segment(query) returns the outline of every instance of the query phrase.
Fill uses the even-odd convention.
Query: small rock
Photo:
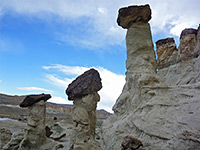
[[[47,126],[45,127],[46,133],[46,137],[48,137],[49,138],[53,133],[49,127]]]

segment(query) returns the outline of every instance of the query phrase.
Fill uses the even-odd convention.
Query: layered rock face
[[[73,131],[71,135],[71,140],[70,149],[73,150],[86,150],[101,149],[98,145],[95,140],[96,116],[96,112],[97,102],[100,101],[100,97],[98,93],[97,93],[102,87],[101,79],[99,73],[94,69],[90,69],[83,74],[76,78],[68,87],[66,91],[69,100],[73,100],[72,116],[73,122]]]
[[[200,92],[199,88],[200,84],[199,80],[200,74],[199,67],[200,59],[198,55],[186,58],[186,52],[179,46],[178,51],[173,39],[165,39],[157,42],[158,62],[159,69],[156,73],[156,61],[152,43],[150,28],[148,22],[132,20],[129,18],[143,17],[140,13],[146,9],[146,6],[140,6],[136,9],[141,9],[138,13],[130,14],[133,10],[124,14],[128,14],[125,24],[129,24],[126,22],[131,22],[127,27],[126,43],[127,49],[127,60],[126,65],[127,69],[126,76],[126,82],[122,92],[113,108],[115,113],[103,123],[102,132],[102,136],[104,141],[102,145],[102,149],[109,150],[123,149],[124,137],[133,137],[142,142],[142,149],[149,150],[155,149],[166,150],[170,150],[174,149],[179,150],[196,150],[200,149],[200,122],[199,118],[200,114],[200,100],[199,96]],[[173,71],[173,68],[170,72],[169,68],[173,66],[180,67],[190,60],[196,73],[185,76]],[[170,79],[172,76],[177,76],[180,82],[178,86],[174,80]],[[199,51],[198,42],[195,43],[195,49],[191,49],[192,53]],[[184,80],[189,77],[194,78],[193,82],[185,82]],[[126,8],[126,12],[130,10],[128,8],[133,9],[137,6]],[[197,31],[196,38],[197,42],[199,33]],[[166,69],[168,70],[164,73],[159,72]],[[184,34],[181,39],[185,41],[183,37],[189,34]],[[189,69],[187,68],[181,68],[178,70],[185,69]],[[119,19],[121,14],[119,10]],[[146,18],[146,13],[144,13],[144,17]],[[130,16],[136,16],[136,17],[128,17]]]
[[[190,29],[192,28],[183,30],[180,36],[180,43],[177,51],[176,46],[174,42],[163,42],[161,41],[166,41],[166,39],[160,40],[156,42],[157,51],[158,59],[158,75],[160,75],[165,80],[166,84],[171,85],[180,85],[194,83],[200,81],[199,74],[200,70],[198,66],[200,65],[198,59],[199,59],[200,51],[200,46],[199,42],[200,38],[200,29]]]

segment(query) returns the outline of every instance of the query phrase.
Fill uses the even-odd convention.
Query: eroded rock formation
[[[76,150],[82,149],[83,150],[88,150],[99,149],[100,147],[96,144],[95,139],[96,117],[96,111],[97,103],[100,99],[100,97],[98,93],[97,93],[102,87],[101,79],[99,73],[94,69],[90,69],[83,74],[76,78],[68,87],[66,91],[69,100],[73,100],[72,117],[74,126],[71,138],[71,149]]]
[[[158,75],[160,75],[164,80],[167,85],[181,85],[186,84],[195,83],[200,81],[200,70],[198,66],[200,65],[199,59],[200,51],[200,29],[190,29],[192,28],[183,30],[180,36],[180,43],[178,49],[179,50],[176,50],[176,46],[174,42],[161,42],[166,40],[167,39],[160,40],[156,42],[157,51],[158,59]]]
[[[19,148],[20,150],[24,150],[29,149],[29,150],[34,149],[44,149],[41,147],[47,147],[44,145],[48,145],[49,148],[52,148],[54,143],[52,141],[50,142],[46,137],[45,123],[46,111],[46,104],[45,102],[52,96],[49,94],[42,94],[38,95],[30,95],[26,97],[20,105],[22,107],[28,107],[28,118],[27,122],[28,128],[27,126],[26,132],[24,138],[21,143]]]
[[[136,19],[137,21],[128,19],[131,17],[127,17],[127,21],[126,19],[122,20],[127,23],[128,21],[132,23],[132,24],[128,29],[126,36],[127,57],[126,66],[127,70],[126,75],[126,83],[123,90],[122,94],[121,94],[113,108],[114,112],[118,114],[124,113],[133,108],[138,106],[140,102],[138,97],[138,101],[134,101],[134,102],[131,100],[134,95],[136,97],[142,94],[140,90],[139,90],[142,86],[147,85],[153,85],[157,83],[159,83],[159,79],[157,75],[156,74],[156,62],[155,51],[154,53],[152,38],[149,23],[145,22],[143,22],[142,16],[140,12],[144,12],[144,19],[146,16],[144,11],[151,12],[150,9],[149,5],[144,5],[146,6],[138,6],[140,7],[135,6],[126,8],[127,13],[123,13],[130,15],[128,12],[130,9],[130,12],[138,12],[139,14],[135,13],[133,15],[132,13],[133,19],[140,17],[142,21]],[[120,8],[118,18],[121,18],[121,13]],[[136,11],[132,10],[134,9],[138,10]],[[151,15],[147,18],[151,18]],[[137,93],[137,95],[135,94],[133,93]],[[123,24],[123,22],[120,23]]]
[[[179,150],[196,150],[200,149],[200,122],[199,118],[200,114],[200,100],[199,96],[200,92],[199,88],[200,86],[200,72],[199,68],[200,64],[199,50],[200,52],[199,41],[199,30],[194,34],[193,32],[183,33],[181,37],[179,49],[177,50],[173,39],[165,39],[157,42],[158,62],[159,69],[156,73],[156,61],[152,43],[150,27],[148,23],[140,20],[146,17],[145,12],[143,16],[139,13],[145,11],[149,12],[145,6],[136,6],[122,9],[128,11],[122,15],[126,15],[124,20],[118,19],[122,21],[121,26],[128,29],[126,37],[127,56],[126,69],[127,67],[126,78],[126,82],[122,92],[113,108],[114,114],[103,123],[102,132],[103,142],[102,149],[107,150],[114,150],[119,149],[124,137],[128,135],[132,136],[142,141],[144,150],[160,149],[163,150],[170,150],[174,149]],[[132,11],[133,7],[141,11]],[[121,14],[119,10],[118,18],[121,18]],[[132,18],[141,18],[136,21]],[[190,40],[193,43],[190,48]],[[185,46],[181,45],[188,42]],[[124,26],[125,23],[129,26]],[[188,54],[189,51],[192,55]],[[139,12],[131,14],[133,12]]]

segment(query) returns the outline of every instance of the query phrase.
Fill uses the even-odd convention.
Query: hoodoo
[[[96,112],[97,102],[100,101],[100,97],[98,93],[97,93],[102,87],[101,79],[99,73],[94,69],[90,69],[75,79],[68,87],[66,91],[69,100],[73,100],[72,116],[73,122],[73,129],[71,139],[70,149],[73,150],[80,150],[78,149],[87,150],[99,150],[101,146],[97,144],[95,140],[96,117]]]

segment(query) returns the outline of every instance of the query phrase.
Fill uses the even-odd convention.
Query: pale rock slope
[[[127,135],[132,136],[142,141],[143,145],[144,145],[142,149],[149,150],[200,150],[200,64],[200,58],[199,54],[200,50],[200,28],[194,32],[189,29],[184,30],[181,35],[179,48],[177,49],[173,39],[164,39],[157,42],[157,49],[158,59],[156,59],[152,41],[150,26],[148,23],[151,17],[151,11],[149,5],[145,5],[143,6],[132,6],[120,9],[118,17],[118,24],[124,28],[128,29],[126,37],[127,57],[126,68],[127,68],[125,85],[121,94],[117,100],[113,108],[114,114],[105,121],[104,121],[102,129],[102,136],[103,140],[102,145],[102,149],[107,150],[114,150],[121,149],[121,144],[123,140]]]

